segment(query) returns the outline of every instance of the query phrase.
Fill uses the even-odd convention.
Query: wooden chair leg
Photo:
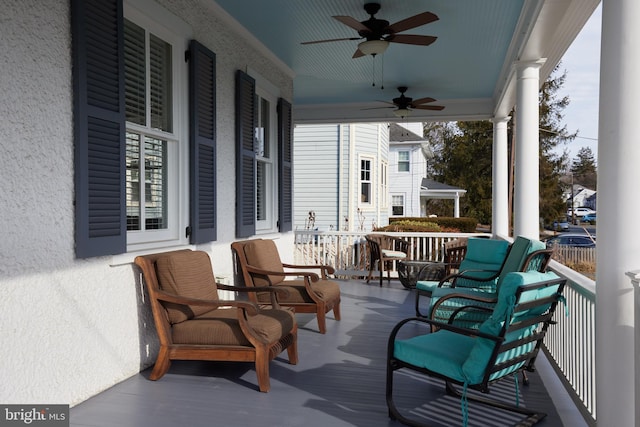
[[[334,317],[337,321],[341,320],[340,303],[339,301],[333,308]]]
[[[326,332],[326,316],[325,309],[324,305],[319,304],[317,307],[317,320],[320,334],[325,334]]]
[[[260,392],[268,392],[270,389],[269,364],[269,357],[268,351],[263,348],[256,348],[255,366],[259,388]]]
[[[149,378],[154,381],[160,379],[169,369],[171,363],[169,355],[169,349],[165,346],[161,346],[155,363],[152,371]]]

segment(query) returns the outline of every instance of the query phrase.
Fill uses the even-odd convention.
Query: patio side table
[[[445,273],[445,263],[435,261],[413,260],[403,260],[398,262],[398,274],[401,284],[408,289],[414,289],[416,286],[416,282],[421,280],[438,281],[444,277]]]

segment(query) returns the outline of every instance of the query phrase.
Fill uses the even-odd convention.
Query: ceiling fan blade
[[[359,49],[357,49],[354,53],[352,57],[352,59],[355,58],[357,58],[365,56],[365,54]]]
[[[445,108],[444,106],[428,105],[419,105],[412,107],[415,109],[427,110],[440,111],[444,109]]]
[[[359,21],[358,21],[354,18],[350,16],[333,16],[333,18],[350,27],[356,30],[357,31],[370,31],[370,29]]]
[[[397,108],[394,106],[390,106],[388,107],[374,107],[361,109],[361,111],[368,110],[382,109],[386,109]]]
[[[437,40],[437,37],[433,36],[415,35],[397,34],[393,34],[387,38],[388,41],[398,43],[427,46],[431,44]]]
[[[302,45],[315,44],[322,43],[340,41],[355,40],[359,40],[362,38],[358,37],[353,37],[349,38],[341,38],[333,39],[319,40],[315,41],[301,42]]]
[[[429,103],[436,101],[436,99],[429,97],[423,97],[425,98],[420,98],[412,101],[412,105],[418,105],[422,104]]]
[[[431,12],[425,12],[402,20],[388,26],[387,29],[393,33],[397,33],[436,21],[440,18]]]

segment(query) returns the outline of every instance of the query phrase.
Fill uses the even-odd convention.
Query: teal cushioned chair
[[[484,278],[481,272],[462,265],[459,272],[443,279],[432,289],[429,309],[427,316],[435,320],[446,321],[464,304],[464,299],[460,300],[455,297],[461,293],[475,295],[486,300],[485,306],[491,310],[494,306],[499,288],[506,275],[511,272],[534,271],[545,271],[550,260],[552,251],[546,249],[544,243],[536,240],[518,236],[506,250],[503,261],[497,270],[493,268],[484,273]],[[467,313],[457,318],[456,323],[460,326],[476,328],[487,318],[487,314],[481,314],[475,313]],[[422,316],[419,307],[420,292],[416,293],[416,315]],[[497,249],[496,258],[502,255],[502,249]],[[490,254],[484,254],[485,259],[489,258]],[[480,266],[474,260],[474,264],[466,264]],[[487,252],[492,248],[483,248]],[[499,241],[504,243],[508,245],[505,241]]]
[[[498,294],[498,299],[489,316],[477,330],[461,328],[457,326],[419,317],[406,319],[396,325],[391,334],[388,343],[386,398],[390,417],[410,425],[421,425],[415,420],[409,419],[399,412],[393,400],[393,376],[395,371],[405,368],[445,380],[446,392],[462,397],[464,409],[467,399],[525,415],[528,422],[534,423],[543,418],[545,414],[494,400],[465,395],[468,387],[488,394],[490,384],[510,374],[514,375],[519,371],[532,370],[541,344],[563,290],[566,281],[555,274],[531,271],[527,272],[511,272],[505,275]],[[438,331],[414,336],[404,339],[398,339],[399,332],[405,325],[423,322]],[[403,334],[414,333],[418,328],[414,326],[406,328]],[[461,394],[454,385],[464,386]],[[469,304],[466,309],[474,309],[473,304]],[[463,410],[464,425],[467,415]],[[470,296],[468,302],[472,301],[476,297]]]

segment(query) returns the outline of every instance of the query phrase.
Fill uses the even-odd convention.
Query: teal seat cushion
[[[480,327],[479,331],[492,335],[498,335],[503,327],[506,318],[510,316],[515,304],[515,294],[519,286],[559,278],[554,272],[543,273],[534,271],[531,272],[511,272],[506,275],[499,292],[498,301],[492,314]],[[495,346],[495,341],[484,338],[478,338],[462,368],[465,379],[471,384],[476,384],[481,382],[488,363]],[[556,292],[558,287],[554,286],[549,288],[526,292],[521,295],[521,302],[534,300],[544,296],[549,296]],[[497,361],[499,363],[509,360],[532,349],[533,343],[527,344],[499,354]],[[506,339],[507,343],[530,335],[535,329],[537,325],[507,334]],[[523,318],[540,314],[549,308],[545,307],[519,312],[517,317]],[[490,378],[494,379],[503,376],[520,368],[522,363],[508,367],[504,370],[492,374]]]
[[[434,290],[438,288],[439,282],[440,281],[417,281],[416,284],[416,289],[421,291],[426,292],[432,293]]]
[[[507,241],[500,240],[473,238],[469,238],[466,254],[459,267],[459,274],[484,279],[497,275],[500,270],[509,250],[509,245]],[[479,282],[464,278],[456,279],[456,287],[477,287],[489,291],[494,291],[496,286],[496,280]]]
[[[418,367],[424,368],[459,381],[464,382],[462,367],[476,341],[474,338],[444,330],[440,330],[436,332],[417,336],[403,340],[395,340],[394,345],[394,358]]]

